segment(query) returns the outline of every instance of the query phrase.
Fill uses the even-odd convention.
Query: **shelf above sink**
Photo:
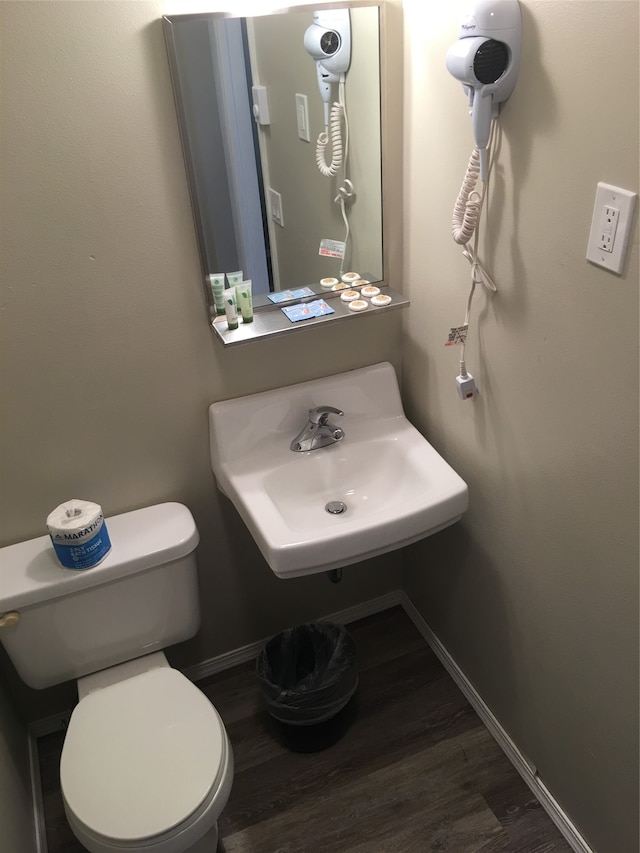
[[[468,486],[404,416],[394,368],[388,362],[324,378],[211,405],[210,410],[211,464],[220,490],[232,501],[272,570],[279,578],[296,577],[339,568],[417,541],[457,522],[468,507]],[[289,445],[305,423],[309,409],[328,404],[345,412],[339,420],[346,437],[334,444],[311,451],[293,452]],[[337,501],[347,508],[336,515],[325,507]]]
[[[385,286],[383,293],[390,296],[392,301],[385,307],[376,307],[370,304],[368,310],[358,313],[349,310],[348,305],[335,294],[317,294],[302,301],[310,301],[321,298],[330,300],[330,305],[335,310],[333,314],[317,317],[294,323],[287,318],[279,306],[265,306],[255,312],[253,322],[245,325],[241,320],[237,330],[229,330],[226,318],[222,317],[215,318],[211,324],[218,340],[226,347],[245,344],[261,339],[272,338],[304,330],[312,327],[346,321],[352,321],[408,307],[410,301],[397,291]]]

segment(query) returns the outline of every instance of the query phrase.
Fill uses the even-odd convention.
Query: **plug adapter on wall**
[[[624,266],[632,223],[637,194],[599,181],[597,188],[586,259],[593,263],[621,275]]]

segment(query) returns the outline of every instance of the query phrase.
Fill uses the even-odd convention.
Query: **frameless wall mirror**
[[[349,271],[370,282],[387,283],[383,212],[384,162],[383,59],[385,4],[356,1],[290,8],[278,13],[242,18],[223,13],[166,16],[163,21],[210,317],[216,317],[206,276],[239,270],[251,280],[256,311],[275,309],[275,294],[305,288],[327,295],[327,279],[339,279]]]

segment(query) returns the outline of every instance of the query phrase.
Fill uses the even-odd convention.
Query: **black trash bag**
[[[291,628],[268,641],[257,660],[257,674],[269,714],[279,722],[294,726],[311,726],[332,719],[345,707],[355,692],[358,684],[357,656],[355,642],[344,627],[330,622],[313,622]]]

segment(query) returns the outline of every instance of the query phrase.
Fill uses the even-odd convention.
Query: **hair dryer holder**
[[[446,56],[446,67],[451,74],[461,82],[468,97],[476,143],[480,153],[481,178],[486,181],[487,175],[486,151],[490,134],[492,118],[498,114],[501,104],[507,100],[514,90],[520,66],[522,43],[521,13],[518,0],[478,0],[462,21],[457,40],[449,49]]]
[[[342,82],[350,66],[351,54],[351,30],[350,13],[348,9],[334,9],[336,10],[314,11],[313,16],[313,24],[308,27],[304,35],[304,47],[316,63],[319,90],[325,106],[325,125],[328,121],[328,108],[331,98],[331,84]]]

